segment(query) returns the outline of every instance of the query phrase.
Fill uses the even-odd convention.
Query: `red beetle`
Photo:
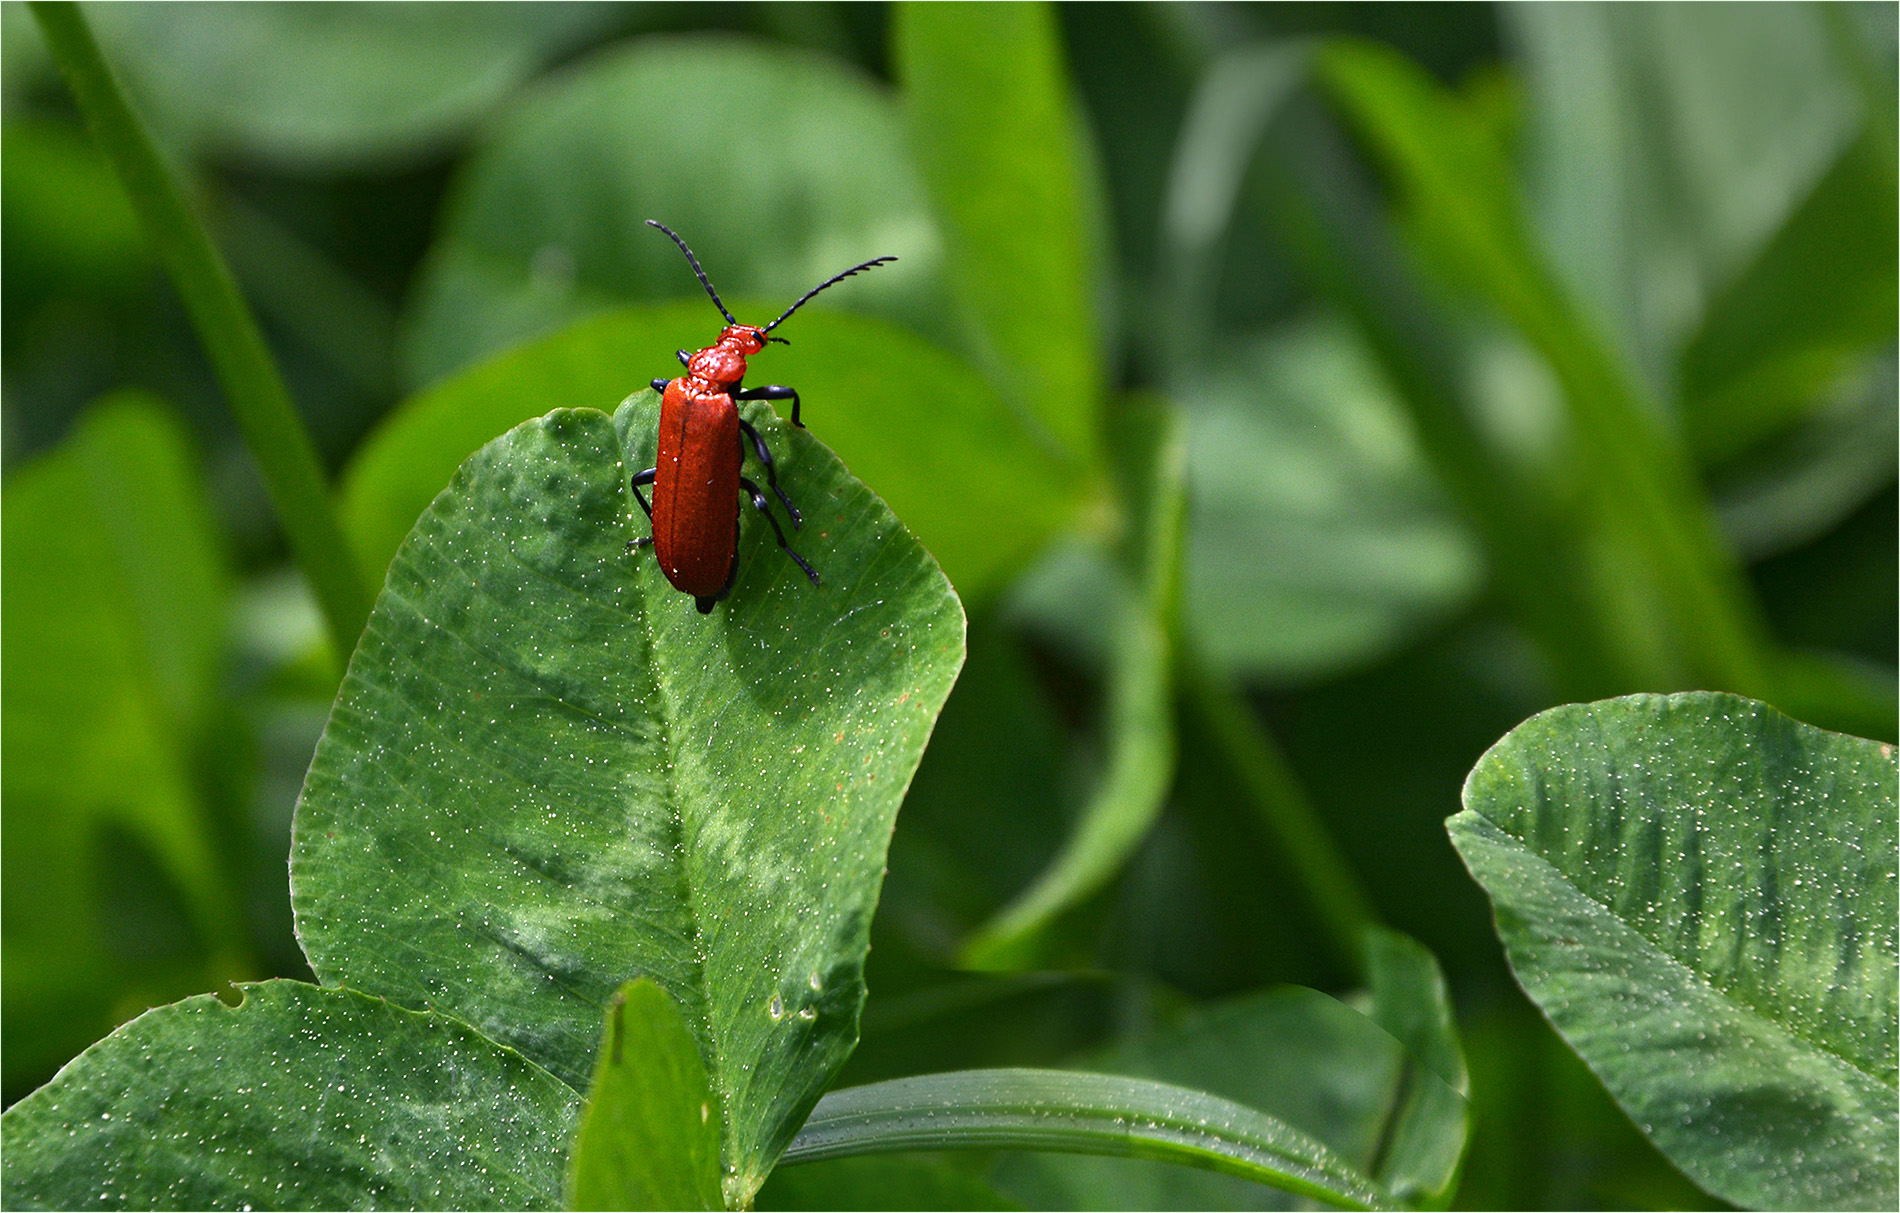
[[[676,243],[728,324],[714,344],[693,354],[677,351],[687,373],[673,380],[653,379],[650,385],[662,394],[656,466],[632,477],[633,492],[651,522],[652,536],[629,541],[629,550],[652,544],[664,575],[676,589],[694,596],[698,611],[706,615],[730,590],[737,573],[738,495],[742,490],[770,524],[778,543],[817,586],[820,575],[791,549],[759,486],[740,474],[748,438],[771,488],[786,509],[795,529],[802,527],[802,517],[777,483],[773,458],[758,432],[738,414],[736,400],[791,400],[791,423],[801,429],[799,393],[780,384],[742,389],[748,357],[760,353],[768,342],[789,343],[768,334],[814,295],[846,278],[897,258],[884,256],[859,264],[817,285],[766,327],[741,325],[726,309],[686,242],[664,224],[647,220]],[[650,506],[638,488],[653,485],[653,500]]]

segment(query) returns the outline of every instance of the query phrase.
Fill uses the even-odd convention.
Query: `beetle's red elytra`
[[[687,373],[671,380],[654,378],[650,385],[662,395],[656,465],[632,476],[633,493],[651,522],[651,536],[629,541],[629,551],[652,545],[663,574],[675,588],[694,597],[697,610],[705,615],[729,593],[737,574],[738,503],[742,491],[770,524],[778,543],[815,585],[822,584],[818,573],[791,548],[760,487],[740,474],[748,440],[764,471],[768,486],[784,506],[795,530],[802,527],[802,517],[777,482],[772,455],[758,432],[738,414],[737,400],[791,400],[791,424],[802,429],[799,394],[781,384],[744,389],[748,358],[761,352],[769,342],[787,343],[769,333],[812,297],[847,277],[897,259],[886,255],[852,267],[815,286],[766,327],[742,325],[728,312],[686,242],[661,222],[647,220],[676,243],[727,324],[714,344],[691,354],[677,351]],[[639,492],[642,485],[652,485],[652,504]]]

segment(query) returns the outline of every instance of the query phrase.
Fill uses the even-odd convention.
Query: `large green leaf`
[[[199,778],[222,661],[229,575],[199,473],[178,424],[151,398],[127,394],[98,404],[60,450],[18,471],[5,488],[3,558],[6,691],[0,711],[0,771],[4,771],[4,980],[7,1084],[38,1081],[125,1016],[241,972],[248,947],[215,817]]]
[[[1439,1073],[1441,1064],[1462,1081],[1462,1062],[1449,1027],[1450,1007],[1436,965],[1419,945],[1388,932],[1373,932],[1375,985],[1370,1016],[1313,990],[1289,987],[1255,993],[1200,1011],[1167,1028],[1135,1037],[1087,1061],[1089,1068],[1200,1089],[1258,1110],[1310,1136],[1407,1203],[1446,1201],[1464,1147],[1468,1116],[1462,1091]],[[1010,1159],[998,1173],[1001,1185],[1033,1206],[1101,1209],[1290,1207],[1284,1195],[1230,1178],[1147,1162],[1036,1155]],[[1438,1023],[1432,1030],[1409,1033],[1424,1052],[1416,1052],[1389,1031],[1408,1022]]]
[[[1093,292],[1092,229],[1101,220],[1054,18],[1046,4],[962,5],[904,4],[895,12],[894,49],[915,156],[928,184],[951,253],[950,276],[981,360],[1065,449],[1083,457],[1096,452],[1101,376]]]
[[[1678,1166],[1709,1191],[1740,1204],[1782,1208],[1893,1208],[1896,1179],[1896,765],[1892,746],[1811,729],[1756,703],[1728,695],[1636,696],[1554,709],[1521,725],[1485,755],[1466,781],[1465,810],[1450,820],[1451,838],[1493,901],[1511,965],[1525,988],[1635,1121]]]
[[[797,344],[772,349],[756,363],[755,381],[791,384],[803,395],[802,419],[904,518],[966,597],[986,597],[1073,512],[1080,488],[973,369],[934,345],[888,323],[846,314],[803,311],[785,326]],[[582,322],[457,375],[407,401],[362,448],[345,475],[343,514],[365,568],[384,569],[400,541],[462,460],[498,433],[557,407],[610,407],[632,388],[678,370],[674,350],[704,346],[716,334],[719,317],[703,296],[695,300],[628,308]],[[762,316],[746,299],[727,297],[740,316]]]
[[[747,1200],[855,1042],[867,931],[896,809],[963,655],[963,614],[937,566],[883,504],[812,437],[785,426],[762,404],[746,411],[778,456],[779,480],[809,520],[794,542],[826,580],[814,588],[774,545],[762,520],[746,516],[733,594],[708,617],[665,583],[650,555],[625,550],[647,528],[626,484],[631,471],[652,464],[658,397],[645,390],[614,414],[567,409],[519,426],[470,457],[403,545],[347,677],[304,788],[293,839],[292,890],[301,939],[321,979],[456,1013],[578,1086],[591,1071],[604,1006],[626,979],[649,976],[682,1006],[702,1055],[721,1120],[727,1203]]]
[[[569,1161],[566,1203],[571,1210],[722,1209],[719,1167],[719,1125],[711,1119],[711,1094],[693,1037],[672,1000],[651,980],[640,979],[624,984],[611,1003],[587,1103]]]
[[[727,39],[652,38],[599,54],[527,95],[497,124],[450,193],[442,230],[416,293],[406,337],[409,381],[424,384],[490,352],[609,306],[633,300],[703,295],[677,249],[643,220],[664,221],[690,243],[723,297],[750,295],[775,300],[772,316],[822,279],[874,255],[898,255],[901,262],[829,291],[812,309],[836,306],[902,320],[926,332],[942,332],[937,241],[890,97],[840,63],[805,51]]]
[[[4,1204],[14,1209],[557,1208],[566,1149],[579,1111],[577,1093],[539,1067],[447,1016],[409,1011],[351,991],[276,981],[242,987],[245,1001],[235,1009],[206,994],[148,1012],[84,1053],[51,1082],[4,1113]]]
[[[259,158],[294,167],[361,167],[435,152],[547,62],[576,47],[616,18],[608,5],[499,3],[467,6],[339,5],[257,5],[177,4],[161,10],[114,4],[90,6],[107,52],[132,83],[156,125],[176,143],[198,150]]]

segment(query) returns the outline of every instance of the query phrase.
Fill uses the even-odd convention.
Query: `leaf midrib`
[[[1715,995],[1739,1014],[1756,1021],[1834,1060],[1854,1073],[1887,1090],[1900,1090],[1880,1076],[1871,1073],[1855,1061],[1843,1055],[1830,1045],[1813,1039],[1793,1026],[1786,1024],[1734,995],[1727,989],[1711,980],[1650,937],[1576,883],[1569,875],[1524,840],[1481,811],[1471,808],[1472,813],[1515,844],[1527,855],[1546,868],[1578,896],[1647,945],[1656,956],[1688,976],[1694,982]]]

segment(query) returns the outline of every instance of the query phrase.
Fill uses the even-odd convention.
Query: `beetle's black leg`
[[[776,518],[770,513],[768,501],[758,486],[746,478],[740,477],[740,486],[750,497],[752,504],[769,522],[779,545],[806,574],[814,585],[822,584],[819,574],[790,547]]]
[[[767,385],[733,392],[731,397],[736,400],[763,400],[772,401],[788,399],[792,401],[791,423],[798,428],[805,428],[799,418],[800,401],[798,392],[790,387],[779,385]]]
[[[637,473],[631,478],[631,487],[636,499],[651,522],[652,512],[648,502],[638,490],[640,485],[653,485],[657,472],[657,468],[650,468]],[[645,537],[637,538],[628,542],[628,550],[631,551],[651,545],[654,538],[650,535]]]
[[[651,507],[645,498],[638,490],[641,485],[651,485],[655,482],[658,467],[646,469],[637,473],[631,478],[632,490],[639,504],[651,521],[652,515]]]
[[[671,381],[663,378],[655,378],[650,381],[650,385],[654,391],[659,392],[663,394]]]
[[[802,517],[800,513],[776,482],[776,469],[768,448],[754,427],[741,418],[739,425],[744,436],[750,439],[758,460],[765,470],[769,486],[786,508],[794,529],[802,528]]]
[[[678,358],[682,365],[690,366],[691,353],[683,349],[675,351]]]

